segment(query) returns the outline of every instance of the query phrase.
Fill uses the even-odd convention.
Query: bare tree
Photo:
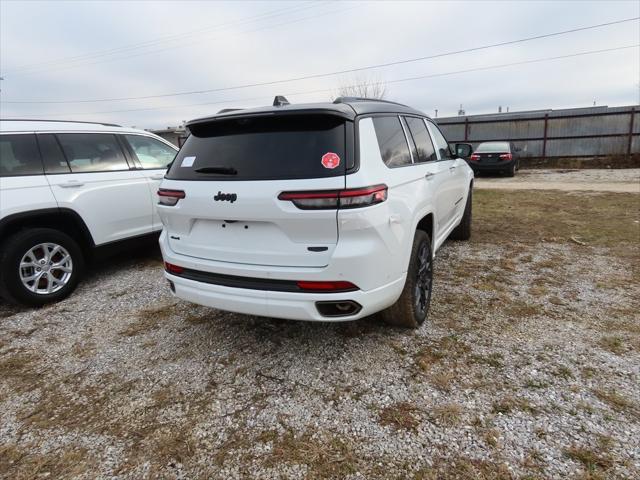
[[[376,77],[358,76],[342,80],[341,84],[333,95],[334,99],[338,97],[359,97],[377,99],[384,99],[388,93],[386,83],[381,79]]]

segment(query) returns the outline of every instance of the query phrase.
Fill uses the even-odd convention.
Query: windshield
[[[486,142],[480,144],[475,151],[477,153],[506,153],[510,152],[509,144],[506,142]]]
[[[222,120],[191,126],[191,134],[178,154],[167,175],[168,179],[185,180],[256,180],[314,178],[338,176],[345,174],[345,120],[334,115],[288,115]]]

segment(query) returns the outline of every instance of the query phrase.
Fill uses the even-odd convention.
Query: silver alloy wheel
[[[55,243],[41,243],[29,249],[21,259],[19,267],[19,276],[24,286],[30,291],[37,294],[44,295],[54,293],[63,288],[69,281],[72,275],[73,268],[73,264],[71,256],[65,248]]]

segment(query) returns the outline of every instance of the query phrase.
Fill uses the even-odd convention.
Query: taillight
[[[325,292],[323,293],[332,292],[346,292],[358,290],[358,287],[352,283],[347,281],[298,281],[297,284],[300,289],[307,292]]]
[[[168,262],[164,262],[165,270],[169,273],[173,274],[178,275],[182,274],[184,272],[184,268],[180,266],[172,264]]]
[[[480,155],[476,154],[472,154],[470,157],[470,160],[475,161],[479,161],[480,159]]]
[[[498,157],[502,160],[512,160],[512,154],[510,153],[506,153],[508,154],[502,154]]]
[[[297,207],[301,209],[344,209],[364,207],[384,202],[387,198],[388,187],[384,184],[367,187],[341,190],[317,191],[283,192],[279,194],[278,199],[291,201]]]
[[[159,197],[159,204],[167,206],[175,206],[179,200],[185,198],[185,192],[181,190],[162,189],[162,188],[158,190],[157,194]]]

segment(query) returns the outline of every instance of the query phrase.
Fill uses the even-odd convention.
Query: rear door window
[[[174,158],[177,151],[157,139],[141,135],[124,135],[140,163],[143,169],[166,169],[169,164]]]
[[[454,157],[452,153],[448,143],[443,135],[437,126],[433,122],[429,121],[429,129],[431,132],[433,138],[433,142],[440,156],[441,160],[453,159]]]
[[[15,134],[11,135],[0,135],[0,176],[19,176],[43,174],[43,167],[35,136],[34,134]]]
[[[372,118],[381,155],[384,162],[390,168],[413,164],[407,140],[398,116],[378,116]]]
[[[423,119],[415,117],[405,117],[405,119],[417,148],[417,162],[428,162],[437,160],[434,147]]]
[[[72,133],[74,134],[58,134],[57,136],[73,173],[96,172],[117,171],[128,170],[129,167],[121,148],[114,134]]]
[[[263,180],[331,177],[345,175],[345,119],[330,115],[286,115],[228,119],[190,126],[191,133],[175,159],[166,177],[178,180]]]

